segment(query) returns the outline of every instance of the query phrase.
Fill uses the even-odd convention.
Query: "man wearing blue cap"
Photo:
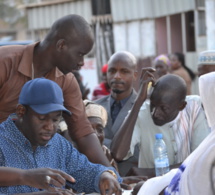
[[[43,78],[38,78],[27,82],[23,87],[20,94],[16,111],[17,119],[13,120],[13,116],[9,116],[8,119],[0,124],[0,166],[13,167],[24,169],[31,169],[45,167],[61,170],[74,177],[76,183],[67,183],[74,191],[79,193],[84,192],[86,193],[99,192],[104,195],[108,189],[108,194],[121,194],[121,190],[119,182],[123,181],[116,172],[114,168],[92,163],[82,154],[79,153],[72,145],[72,144],[60,135],[56,133],[59,122],[63,112],[68,115],[73,114],[63,106],[63,102],[64,100],[62,91],[58,84],[50,80]],[[21,193],[28,193],[35,192],[41,194],[38,189],[26,186],[14,186],[10,187],[0,187],[0,193],[10,194]],[[47,177],[47,182],[51,184],[52,178]],[[72,192],[66,191],[62,194],[73,194]],[[42,192],[42,194],[47,194],[47,192]]]
[[[69,133],[72,139],[76,144],[79,151],[85,154],[93,163],[100,163],[106,166],[110,165],[102,150],[99,142],[86,116],[82,99],[82,95],[77,81],[72,72],[80,69],[84,64],[84,56],[92,49],[94,40],[93,37],[93,32],[90,26],[82,16],[71,14],[60,18],[54,22],[43,41],[28,45],[4,46],[0,47],[0,109],[0,123],[7,119],[10,114],[15,112],[16,107],[21,89],[24,84],[31,79],[43,77],[55,81],[62,88],[64,99],[64,106],[74,114],[70,116],[63,114],[63,116],[68,126]]]

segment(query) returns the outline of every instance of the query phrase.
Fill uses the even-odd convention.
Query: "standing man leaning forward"
[[[108,63],[107,80],[109,85],[111,89],[111,94],[96,101],[96,103],[101,105],[107,109],[108,115],[108,119],[107,124],[104,130],[105,132],[105,138],[104,143],[109,149],[111,144],[112,140],[122,123],[132,106],[137,95],[133,87],[133,83],[137,77],[137,64],[136,59],[133,54],[125,51],[121,51],[123,52],[118,52],[112,55]],[[138,149],[134,156],[127,160],[119,162],[118,165],[119,171],[121,176],[125,176],[131,167],[137,166],[138,160]]]
[[[27,82],[23,87],[20,94],[18,103],[16,110],[17,119],[13,119],[11,114],[8,119],[0,124],[0,166],[10,167],[14,167],[22,169],[31,169],[44,167],[48,167],[61,170],[72,176],[75,180],[67,177],[72,183],[67,183],[76,193],[87,193],[98,192],[111,195],[113,193],[120,195],[121,191],[120,185],[117,181],[122,182],[120,177],[112,167],[107,167],[89,162],[85,155],[81,154],[74,148],[70,142],[56,132],[60,120],[62,116],[62,112],[69,115],[72,113],[63,106],[63,94],[61,89],[58,84],[50,80],[43,78],[38,78]],[[39,189],[21,185],[16,186],[6,187],[0,187],[0,193],[8,194],[23,193],[27,193],[36,192],[33,194],[48,194],[48,192],[40,192]],[[65,195],[69,194],[73,194],[73,192],[58,189]],[[52,178],[48,177],[47,184],[54,184]]]
[[[0,47],[0,118],[0,122],[4,121],[10,114],[15,112],[16,106],[18,102],[18,97],[22,87],[26,82],[34,78],[44,77],[57,82],[62,89],[65,102],[63,103],[67,109],[73,113],[70,117],[64,114],[63,116],[68,126],[69,134],[76,143],[79,151],[85,154],[93,162],[109,166],[109,163],[102,150],[98,139],[93,131],[85,113],[82,97],[78,84],[74,76],[71,72],[74,70],[79,70],[84,64],[84,57],[91,49],[93,45],[93,35],[90,25],[81,16],[75,15],[68,15],[57,20],[53,25],[43,41],[34,44],[23,46],[10,46]]]
[[[170,74],[162,76],[156,83],[152,74],[152,69],[148,68],[143,70],[141,77],[141,83],[138,95],[130,112],[112,141],[111,150],[116,160],[121,160],[133,154],[135,144],[138,144],[140,148],[140,153],[138,167],[140,168],[135,170],[135,174],[153,176],[155,175],[154,170],[153,148],[155,140],[155,133],[162,133],[167,146],[169,162],[170,162],[171,168],[178,167],[193,150],[197,148],[202,141],[210,132],[204,111],[202,107],[200,97],[198,96],[186,96],[186,84],[184,80],[178,76]],[[153,90],[150,97],[150,100],[146,100],[147,94],[147,87],[150,80],[153,84]]]

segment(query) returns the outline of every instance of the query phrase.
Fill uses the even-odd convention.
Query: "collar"
[[[171,122],[165,124],[166,126],[173,127],[174,124],[177,123],[178,119],[179,121],[181,111],[179,111],[178,115],[176,117],[173,121],[169,121]]]
[[[15,133],[15,137],[19,138],[20,143],[24,143],[29,145],[32,148],[30,141],[29,141],[17,127],[15,124],[15,121],[18,119],[15,113],[11,114],[10,114],[7,120],[10,125],[13,126],[12,134]],[[49,140],[49,142],[44,146],[39,146],[36,148],[40,148],[49,146],[53,143],[53,139],[55,136],[55,134],[51,140]]]
[[[123,107],[131,96],[133,92],[133,89],[131,93],[128,97],[127,97],[123,99],[118,101],[120,103],[121,105],[121,107]],[[114,103],[115,102],[117,101],[118,100],[116,100],[111,96],[109,97],[111,97],[110,101],[110,105],[111,107]]]
[[[28,77],[32,78],[32,71],[33,55],[34,49],[38,44],[39,46],[40,42],[35,42],[37,43],[30,44],[26,46],[25,47],[22,58],[19,64],[18,71],[22,74]],[[49,72],[44,76],[46,77],[50,76],[59,77],[63,75],[65,75],[56,67]]]

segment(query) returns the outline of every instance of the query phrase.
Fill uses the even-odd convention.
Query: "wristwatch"
[[[114,171],[110,170],[106,170],[105,172],[108,172],[117,179],[117,176]]]

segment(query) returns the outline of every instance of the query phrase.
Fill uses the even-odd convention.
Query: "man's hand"
[[[149,178],[146,176],[125,176],[127,177],[123,177],[123,183],[121,185],[122,188],[126,190],[131,190],[132,188],[133,187],[128,184],[134,184],[142,181],[144,182]]]
[[[147,68],[142,68],[140,79],[140,84],[138,92],[138,98],[141,99],[141,103],[144,102],[147,97],[147,92],[150,81],[152,84],[153,87],[155,83],[155,78],[153,74],[154,71],[155,73],[155,69],[150,67],[149,67]]]
[[[23,179],[23,184],[27,185],[40,189],[45,189],[49,191],[55,191],[55,188],[53,187],[54,186],[59,188],[60,188],[66,185],[66,180],[71,182],[74,183],[75,181],[75,179],[69,175],[62,171],[48,168],[40,168],[36,169],[24,170]],[[49,185],[52,184],[53,186],[52,186]]]
[[[146,181],[142,181],[138,183],[137,184],[134,188],[132,192],[132,195],[137,195],[137,194],[144,183]]]
[[[113,175],[106,171],[102,173],[100,179],[99,186],[101,194],[102,195],[110,195],[114,194],[116,195],[120,195],[122,194],[122,190],[119,183]]]
[[[155,177],[155,169],[153,168],[144,168],[132,167],[129,171],[126,176],[143,176],[147,177],[147,179],[154,177]]]

